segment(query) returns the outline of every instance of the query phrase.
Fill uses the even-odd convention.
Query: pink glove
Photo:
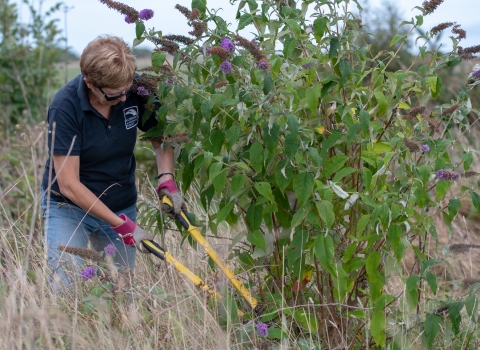
[[[156,191],[161,199],[164,194],[169,198],[172,203],[175,214],[179,214],[183,210],[188,210],[185,203],[173,179],[166,180],[168,181],[160,183],[156,189]],[[162,210],[168,213],[169,210],[168,206],[162,206]]]
[[[153,240],[154,236],[150,233],[142,229],[129,219],[126,215],[122,213],[118,216],[126,222],[116,227],[110,227],[122,237],[124,244],[131,246],[135,245],[138,250],[143,253],[148,253],[148,252],[141,242],[143,240]]]

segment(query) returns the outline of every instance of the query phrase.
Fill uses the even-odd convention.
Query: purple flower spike
[[[430,151],[430,147],[427,145],[425,144],[421,146],[422,153],[423,152],[428,152]]]
[[[154,11],[150,9],[144,9],[140,11],[139,15],[140,19],[147,21],[147,20],[151,19],[154,15]]]
[[[230,74],[232,69],[232,64],[230,62],[226,61],[225,61],[220,64],[220,70],[222,70],[222,72],[226,74]]]
[[[447,181],[458,181],[460,178],[460,174],[455,172],[446,170],[445,169],[441,169],[437,171],[436,175],[437,179]]]
[[[144,97],[149,95],[149,91],[143,86],[139,86],[138,88],[137,86],[137,94],[140,96],[144,96]]]
[[[173,85],[174,81],[174,77],[172,76],[168,77],[168,78],[166,82],[167,85]]]
[[[235,46],[231,40],[227,38],[222,38],[221,40],[221,44],[222,48],[223,48],[228,51],[233,53],[235,50]]]
[[[126,15],[124,20],[125,20],[126,23],[131,24],[136,22],[134,21],[127,15]]]
[[[105,254],[109,256],[113,256],[116,252],[117,250],[115,246],[116,245],[110,244],[108,244],[105,248],[104,250]]]
[[[267,337],[268,335],[268,328],[267,324],[260,322],[256,324],[257,332],[259,336]]]
[[[258,63],[258,68],[263,71],[267,71],[269,68],[269,63],[263,60]]]
[[[87,281],[91,279],[96,276],[96,272],[94,266],[89,266],[83,271],[82,271],[81,275],[84,281]]]
[[[311,62],[307,63],[302,66],[305,70],[310,68],[314,66],[315,66],[315,62]]]
[[[474,71],[471,76],[473,78],[479,80],[480,78],[480,70],[476,70],[478,71]]]

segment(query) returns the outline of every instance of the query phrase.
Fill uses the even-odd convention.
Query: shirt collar
[[[83,75],[80,75],[80,79],[79,80],[77,94],[79,98],[82,110],[93,110],[93,108],[89,101],[88,94],[88,88],[83,78]]]

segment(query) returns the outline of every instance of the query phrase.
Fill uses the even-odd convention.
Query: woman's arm
[[[53,161],[58,184],[61,194],[70,200],[78,206],[94,216],[107,222],[110,226],[114,227],[122,225],[125,222],[121,218],[114,213],[98,198],[84,185],[80,181],[79,175],[80,161],[79,156],[53,155]]]
[[[168,144],[164,150],[164,146],[160,141],[151,141],[153,147],[155,151],[158,174],[169,173],[173,174],[174,170],[174,153],[173,148]],[[169,175],[163,175],[159,180],[159,184],[173,178],[173,176]]]

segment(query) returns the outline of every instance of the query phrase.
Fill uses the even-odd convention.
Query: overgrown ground
[[[45,123],[33,126],[20,125],[14,130],[3,129],[1,138],[0,185],[1,204],[0,227],[1,237],[0,316],[3,321],[0,325],[0,349],[26,348],[65,349],[89,349],[94,345],[106,349],[154,349],[163,348],[182,349],[189,348],[198,349],[251,348],[267,349],[277,345],[275,339],[257,338],[252,321],[242,324],[239,318],[230,323],[222,303],[214,304],[174,270],[152,256],[140,255],[131,292],[133,301],[125,300],[125,280],[114,276],[113,290],[99,278],[87,282],[72,274],[75,280],[74,289],[58,295],[52,293],[48,284],[48,271],[45,264],[39,187],[45,156]],[[156,227],[157,241],[163,243],[172,254],[212,286],[224,293],[229,291],[220,275],[210,268],[206,256],[201,250],[196,251],[186,243],[182,245],[180,233],[170,229],[162,233],[153,219],[157,211],[151,185],[146,181],[147,175],[140,170],[138,176],[141,193],[140,206],[144,223]],[[454,255],[449,252],[445,263],[439,264],[435,271],[442,281],[438,291],[454,298],[466,293],[465,285],[477,279],[480,268],[480,252],[477,248]],[[453,224],[453,233],[449,236],[441,217],[436,218],[439,243],[430,242],[432,256],[443,256],[447,244],[478,244],[480,236],[480,217],[471,207],[470,200],[465,200],[459,215]],[[209,239],[223,256],[227,257],[232,238],[238,233],[223,230],[219,238],[207,233]],[[192,190],[186,197],[201,223],[204,213],[196,204],[198,197]],[[471,142],[469,146],[476,150],[480,136],[480,128],[475,124],[467,138]],[[137,152],[140,159],[148,159],[150,151],[148,144],[138,143]],[[418,266],[412,256],[404,261],[405,269],[415,271]],[[480,172],[479,156],[475,154],[473,170]],[[301,348],[294,338],[284,343],[294,348]],[[460,191],[460,184],[451,191]]]
[[[172,269],[153,256],[142,255],[138,257],[134,283],[131,287],[132,303],[125,298],[126,280],[112,275],[115,282],[112,289],[98,277],[85,283],[80,276],[71,274],[75,281],[74,288],[60,295],[52,293],[48,284],[48,271],[45,264],[39,187],[45,156],[45,124],[41,123],[33,127],[22,125],[10,133],[3,129],[1,146],[0,177],[1,214],[0,219],[0,327],[0,349],[89,349],[93,346],[104,349],[156,349],[161,348],[184,349],[212,349],[239,348],[242,344],[232,341],[233,334],[246,330],[245,344],[249,347],[267,348],[268,340],[256,338],[251,323],[227,324],[225,310],[209,301],[204,293],[197,291],[189,281],[182,278]],[[171,253],[208,283],[221,291],[224,281],[210,268],[202,251],[194,251],[187,243],[180,245],[181,237],[177,231],[166,231],[163,236],[157,228],[157,242],[162,241]],[[142,192],[141,208],[156,212],[150,184],[140,184]],[[209,238],[217,250],[225,256],[230,242],[229,237],[219,239]],[[139,144],[139,152],[149,152],[144,144]],[[194,204],[191,208],[201,215]],[[140,182],[144,179],[140,172],[139,176]]]

